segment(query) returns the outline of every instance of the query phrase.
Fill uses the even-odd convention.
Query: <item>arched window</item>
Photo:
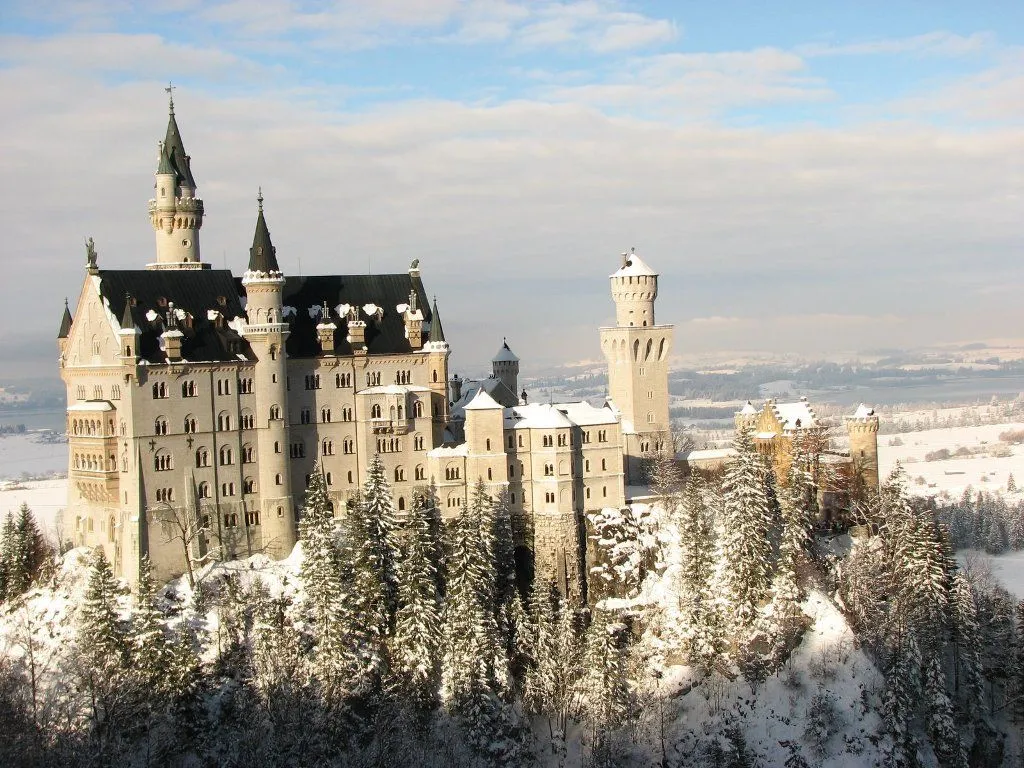
[[[277,405],[272,405],[269,410],[269,419],[273,421],[274,420],[280,420],[281,414],[280,407]]]
[[[243,494],[252,494],[256,493],[256,483],[253,478],[249,477],[244,479],[243,486]]]
[[[200,483],[197,490],[197,494],[198,498],[203,499],[207,499],[211,497],[211,488],[209,483],[204,481]]]
[[[331,418],[331,409],[327,407],[321,408],[321,423],[330,423],[332,419]]]
[[[413,406],[413,414],[415,418],[421,418],[423,415],[423,406],[422,401],[416,400]]]
[[[405,511],[406,507],[406,504],[404,496],[400,496],[398,499],[398,511]]]
[[[219,453],[220,465],[231,465],[233,462],[233,452],[229,446],[221,446]]]
[[[281,474],[276,474],[275,477],[275,485],[279,486],[283,484],[283,479]],[[279,515],[277,516],[280,516],[280,507],[279,510]]]
[[[196,419],[191,415],[189,415],[184,418],[184,422],[183,426],[185,434],[194,434],[197,430],[197,426]]]
[[[380,404],[373,404],[371,408],[371,418],[376,419],[382,419],[382,410]]]
[[[173,469],[173,461],[172,456],[168,451],[161,450],[156,453],[154,457],[154,467],[156,471],[168,471]]]
[[[606,459],[602,458],[601,463],[601,467],[602,471],[606,471],[607,468],[607,464]]]
[[[156,418],[154,425],[154,430],[156,435],[166,435],[168,431],[167,419],[161,416]]]
[[[195,451],[195,464],[197,468],[209,467],[209,452],[205,447],[201,447]]]
[[[487,478],[489,481],[493,479],[492,474],[492,469],[488,467],[487,472]]]
[[[241,459],[243,464],[253,463],[254,457],[254,452],[252,444],[245,444],[242,448]]]
[[[405,471],[403,467],[400,466],[395,468],[394,473],[395,482],[403,482],[405,479]]]
[[[334,454],[334,446],[333,441],[329,439],[325,439],[322,444],[321,454],[327,456]]]
[[[250,411],[246,410],[241,413],[241,429],[255,429],[255,419],[254,414]]]
[[[488,451],[492,450],[491,449],[491,442],[489,438],[488,437],[485,441],[485,449]]]
[[[421,465],[417,465],[415,469],[414,476],[416,481],[421,481],[425,479],[425,468]]]

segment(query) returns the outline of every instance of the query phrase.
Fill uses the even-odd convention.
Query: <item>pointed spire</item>
[[[429,339],[430,342],[445,342],[445,339],[440,317],[438,310],[436,297],[435,295],[432,309],[431,324]]]
[[[133,300],[131,294],[126,292],[125,297],[125,307],[121,321],[121,329],[133,329],[135,325],[132,312],[132,304]]]
[[[258,204],[258,215],[253,245],[250,251],[249,271],[267,273],[280,271],[276,257],[276,250],[272,244],[263,209],[263,197],[261,187],[257,198]]]
[[[186,185],[196,190],[196,184],[190,168],[190,159],[186,153],[178,126],[176,122],[173,99],[173,85],[169,85],[165,90],[170,94],[169,105],[169,116],[167,129],[163,145],[163,152],[167,157],[169,163],[176,173],[178,183]]]
[[[70,332],[73,320],[70,312],[67,298],[65,298],[65,307],[58,335],[58,339],[67,339]]]
[[[171,163],[165,151],[163,142],[159,142],[158,159],[158,168],[156,172],[158,174],[173,174],[177,175],[177,172]]]

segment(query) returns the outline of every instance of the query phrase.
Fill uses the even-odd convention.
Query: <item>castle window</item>
[[[514,493],[510,493],[510,503],[514,505],[516,502],[516,497]]]
[[[275,477],[275,485],[279,486],[283,485],[283,478],[281,474],[276,474]]]
[[[197,494],[198,498],[203,499],[207,499],[211,497],[211,488],[209,482],[201,482],[197,489]]]
[[[279,518],[283,517],[283,507],[279,506],[277,508],[277,517]]]
[[[424,450],[424,437],[421,435],[414,435],[414,450],[420,451]]]
[[[398,511],[405,511],[406,508],[406,504],[404,496],[400,496],[398,500]]]
[[[523,435],[519,433],[518,438],[518,447],[521,448],[523,447]]]
[[[653,413],[648,413],[646,419],[648,424],[649,423],[654,423],[655,419]]]
[[[548,503],[555,503],[555,493],[551,492],[545,492],[545,501]]]
[[[274,453],[277,454],[283,453],[282,452],[281,446],[279,441],[275,441],[274,446]]]
[[[111,400],[121,400],[121,390],[119,385],[113,385],[111,388]]]
[[[300,412],[300,424],[309,424],[311,420],[311,413],[309,408],[303,408]]]
[[[197,387],[195,381],[190,380],[182,381],[182,398],[197,397]]]
[[[421,465],[416,465],[414,476],[416,481],[421,481],[425,479],[425,468]]]
[[[173,461],[170,453],[163,451],[159,451],[154,458],[154,465],[155,471],[168,471],[173,469]]]
[[[158,488],[155,493],[156,501],[162,503],[168,503],[174,500],[173,488]]]
[[[304,443],[300,441],[301,442],[295,442],[290,445],[290,456],[292,459],[303,458],[305,457],[305,448]]]
[[[492,469],[488,467],[487,472],[487,478],[489,481],[493,479],[492,474]]]
[[[256,526],[260,525],[260,515],[258,510],[251,510],[246,512],[245,517],[247,527],[248,526]]]
[[[330,423],[332,419],[331,409],[326,407],[321,409],[321,423]]]
[[[250,477],[245,479],[243,483],[243,493],[248,494],[254,494],[256,491],[256,483],[254,479]]]
[[[401,482],[405,481],[405,471],[403,467],[400,466],[395,468],[394,473],[395,482]]]
[[[158,382],[153,384],[152,389],[154,399],[163,399],[168,398],[166,382]],[[83,400],[84,398],[84,388],[82,388]]]
[[[348,407],[343,407],[342,412],[342,421],[349,422],[353,421],[353,413],[352,408]]]
[[[353,473],[350,469],[347,473],[347,482],[350,484],[354,483],[353,482]]]
[[[413,405],[413,414],[415,418],[421,418],[423,415],[423,405],[420,400],[416,400]]]
[[[509,477],[512,478],[514,477],[515,467],[514,469],[514,464],[509,464]]]
[[[243,444],[241,455],[243,464],[253,463],[253,448],[251,444]]]
[[[554,476],[554,464],[544,464],[544,476]]]
[[[598,442],[607,442],[607,430],[598,430]]]
[[[220,465],[231,465],[233,462],[233,453],[230,447],[226,446],[221,446],[219,453]]]
[[[344,454],[354,454],[354,441],[350,438],[345,438],[343,442],[343,450]]]
[[[255,418],[253,413],[249,411],[243,411],[241,418],[241,429],[255,429]]]
[[[86,388],[81,385],[76,388],[76,399],[81,400],[86,400]],[[154,385],[154,397],[157,397],[156,392],[156,385]]]
[[[222,380],[218,380],[217,385],[218,395],[227,395],[231,394],[230,379],[224,379]]]
[[[485,440],[485,449],[490,452],[491,446],[491,442],[489,438]]]
[[[185,434],[194,434],[197,430],[197,426],[196,419],[190,415],[185,417],[183,425]]]
[[[253,390],[253,379],[249,378],[238,378],[239,392],[241,394],[252,394]]]
[[[564,434],[558,434],[558,445],[562,447],[566,446],[567,442],[566,435]]]
[[[589,472],[590,470],[590,462],[588,458],[584,463],[584,468],[585,472]]]
[[[269,410],[269,416],[270,420],[280,420],[281,414],[280,407],[276,405],[272,405]]]
[[[331,472],[326,472],[325,475],[326,484],[330,486],[331,485],[333,485],[333,477]]]
[[[154,431],[156,435],[167,435],[168,429],[167,420],[163,417],[158,417],[154,423]]]
[[[277,347],[272,345],[269,350],[270,359],[274,362],[277,358]]]
[[[334,445],[332,440],[326,439],[322,443],[321,454],[326,456],[329,455],[334,455]]]
[[[98,400],[103,399],[103,393],[102,386],[96,385],[93,389],[93,399]]]
[[[227,431],[231,430],[231,416],[226,412],[221,412],[217,418],[217,425],[218,431]]]
[[[195,461],[196,468],[209,467],[209,451],[205,448],[200,448],[196,450]]]
[[[320,378],[319,374],[307,374],[305,377],[305,390],[313,390],[320,389]]]
[[[507,440],[508,448],[509,450],[513,450],[515,446],[514,445],[514,439],[512,435],[509,435]]]
[[[588,488],[586,488],[586,498],[589,499],[591,495],[591,490],[588,486]]]
[[[238,517],[237,513],[232,512],[223,514],[223,523],[225,528],[232,528],[237,527],[238,523]]]
[[[351,373],[336,373],[336,388],[348,387],[352,386]]]
[[[606,459],[602,458],[601,463],[601,467],[602,471],[606,471],[607,467],[606,464]]]
[[[371,408],[371,419],[382,419],[382,407],[378,404],[374,404]]]

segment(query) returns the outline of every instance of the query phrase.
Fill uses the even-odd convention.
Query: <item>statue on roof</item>
[[[408,303],[409,311],[414,313],[417,309],[417,303],[418,299],[415,290],[411,290],[409,296]]]
[[[358,321],[359,317],[359,311],[357,305],[351,305],[348,312],[347,319],[350,322]]]
[[[97,269],[97,253],[95,247],[94,239],[91,236],[86,239],[87,262],[86,266],[90,269]]]

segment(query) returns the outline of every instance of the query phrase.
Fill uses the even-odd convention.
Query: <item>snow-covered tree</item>
[[[719,652],[722,640],[713,599],[711,580],[715,565],[715,545],[713,505],[717,503],[706,482],[698,475],[692,475],[687,484],[677,520],[679,528],[679,558],[677,582],[677,633],[689,650],[691,659],[696,663],[707,663]]]
[[[734,444],[737,454],[729,464],[723,480],[722,539],[721,543],[723,606],[728,621],[733,630],[750,627],[756,617],[760,603],[767,595],[772,575],[772,547],[770,539],[773,519],[764,480],[766,469],[763,459],[756,451],[749,430],[738,431]]]
[[[916,757],[918,746],[913,726],[914,713],[920,699],[921,661],[919,649],[911,634],[894,654],[886,676],[886,687],[882,702],[883,727],[889,739],[885,749],[886,766],[890,768],[912,768],[917,765]]]
[[[633,713],[635,702],[629,680],[628,659],[628,628],[610,612],[598,609],[594,613],[587,635],[585,666],[588,671],[585,682],[587,714],[591,726],[595,751],[600,751],[602,742],[614,731],[624,725]]]
[[[165,633],[163,615],[156,604],[156,589],[148,556],[142,559],[136,593],[136,609],[133,614],[131,639],[132,649],[132,668],[145,687],[157,694],[166,694],[170,688],[173,674],[174,653]]]
[[[395,630],[391,643],[391,662],[395,688],[420,708],[428,709],[434,706],[437,700],[440,684],[439,652],[442,640],[437,575],[432,555],[437,548],[433,539],[435,510],[428,506],[428,500],[417,494],[414,500],[404,557],[397,567],[398,591]]]
[[[399,553],[396,512],[391,491],[381,457],[377,454],[369,466],[360,502],[350,512],[347,528],[348,537],[352,547],[354,584],[353,599],[364,624],[382,638],[390,634],[395,614],[397,589],[396,567]]]
[[[946,681],[940,657],[933,654],[925,663],[924,668],[923,697],[927,712],[927,730],[932,745],[941,765],[953,768],[967,768],[967,757],[960,740],[959,727],[952,703],[946,689]]]

